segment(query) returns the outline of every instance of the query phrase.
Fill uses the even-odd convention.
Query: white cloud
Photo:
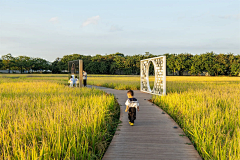
[[[110,29],[110,32],[122,31],[122,28],[118,27],[119,26],[112,25]]]
[[[98,22],[100,18],[100,16],[98,15],[93,17],[87,19],[87,20],[82,23],[82,27],[84,27],[90,24],[98,24]]]
[[[54,17],[50,19],[49,22],[56,23],[58,23],[59,22],[58,17]]]

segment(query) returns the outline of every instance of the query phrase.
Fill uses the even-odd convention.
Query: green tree
[[[23,71],[26,65],[27,61],[27,59],[30,57],[24,56],[20,56],[16,57],[16,65],[18,69],[18,71],[19,69],[22,74],[23,72]]]
[[[57,74],[61,73],[61,64],[60,63],[61,59],[58,57],[57,57],[54,62],[53,62],[51,66],[52,68],[52,73],[59,73]]]
[[[133,74],[134,72],[135,66],[136,62],[135,64],[135,59],[131,56],[126,56],[125,59],[126,59],[124,64],[125,66],[124,67],[125,71],[124,69],[125,73],[126,74]]]
[[[183,76],[181,75],[183,75],[183,71],[188,71],[190,69],[191,59],[192,55],[187,53],[183,54],[182,52],[181,54],[177,55],[175,61],[175,65],[178,71],[179,71],[179,75]]]
[[[87,66],[85,70],[89,73],[92,74],[99,74],[100,73],[99,68],[99,62],[90,62]]]
[[[117,70],[117,67],[116,62],[112,62],[110,66],[110,74],[115,74]]]
[[[4,69],[9,69],[9,74],[12,66],[13,68],[15,66],[14,63],[15,65],[15,60],[13,56],[9,53],[10,54],[4,55],[2,57],[2,61]]]
[[[25,56],[25,59],[23,65],[24,63],[24,70],[25,68],[28,72],[29,74],[30,72],[30,71],[32,68],[34,64],[34,62],[33,58]]]
[[[124,54],[122,53],[117,52],[113,55],[117,56],[124,57]]]
[[[207,71],[209,75],[214,75],[215,73],[214,63],[216,55],[214,54],[216,53],[210,52],[205,53],[207,54],[202,54],[201,57],[202,61],[202,65],[201,69],[205,70]]]
[[[176,54],[165,54],[166,58],[166,60],[167,64],[166,64],[168,69],[173,73],[174,76],[175,74],[177,69],[176,62]]]
[[[35,70],[41,70],[41,71],[50,69],[50,62],[47,61],[47,60],[40,58],[33,58],[33,64],[32,69]]]
[[[191,62],[192,62],[190,67],[189,72],[191,75],[200,75],[203,71],[201,68],[201,62],[202,64],[201,59],[199,55],[193,55],[195,56],[191,57]]]
[[[109,63],[107,63],[103,61],[104,62],[100,62],[99,72],[102,74],[107,74],[108,72],[108,67],[109,69],[108,64]]]
[[[238,76],[236,75],[240,75],[240,55],[236,56],[231,66],[231,75]]]
[[[125,57],[121,56],[116,56],[114,59],[114,60],[116,63],[116,67],[117,69],[120,73],[121,75],[121,71],[125,68]]]
[[[232,72],[231,71],[231,67],[233,63],[234,62],[236,57],[235,57],[233,53],[229,53],[226,55],[227,61],[226,66],[225,75],[230,75],[230,77]]]
[[[218,54],[220,55],[216,55],[214,61],[213,60],[214,65],[213,63],[213,67],[215,74],[215,76],[218,76],[219,74],[224,75],[227,67],[226,65],[227,63],[227,59],[226,55],[222,54]]]

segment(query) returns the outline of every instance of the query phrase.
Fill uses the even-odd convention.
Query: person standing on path
[[[134,121],[136,118],[136,108],[139,112],[139,103],[137,99],[132,96],[134,96],[134,92],[131,90],[130,89],[127,93],[128,98],[126,102],[125,103],[126,107],[125,112],[129,111],[128,112],[128,115],[129,123],[132,127],[134,125]]]
[[[87,72],[85,71],[83,71],[83,82],[85,88],[87,84]]]

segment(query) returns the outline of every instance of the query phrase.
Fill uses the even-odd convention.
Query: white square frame
[[[143,93],[144,92],[157,95],[166,95],[166,56],[160,56],[158,57],[157,57],[146,59],[141,60],[140,77],[140,89]],[[153,89],[150,88],[149,81],[149,70],[150,62],[152,62],[154,66],[155,78],[154,85]]]

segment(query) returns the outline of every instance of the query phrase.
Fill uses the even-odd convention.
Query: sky
[[[240,54],[240,0],[60,0],[0,0],[0,56],[10,53],[14,56],[26,55],[25,56],[44,58],[49,61],[53,61],[58,57],[75,53],[83,55],[112,54],[118,52],[128,55],[144,54],[146,52],[156,55],[161,55],[167,53],[185,53],[200,54],[212,51],[216,53],[229,53]]]

